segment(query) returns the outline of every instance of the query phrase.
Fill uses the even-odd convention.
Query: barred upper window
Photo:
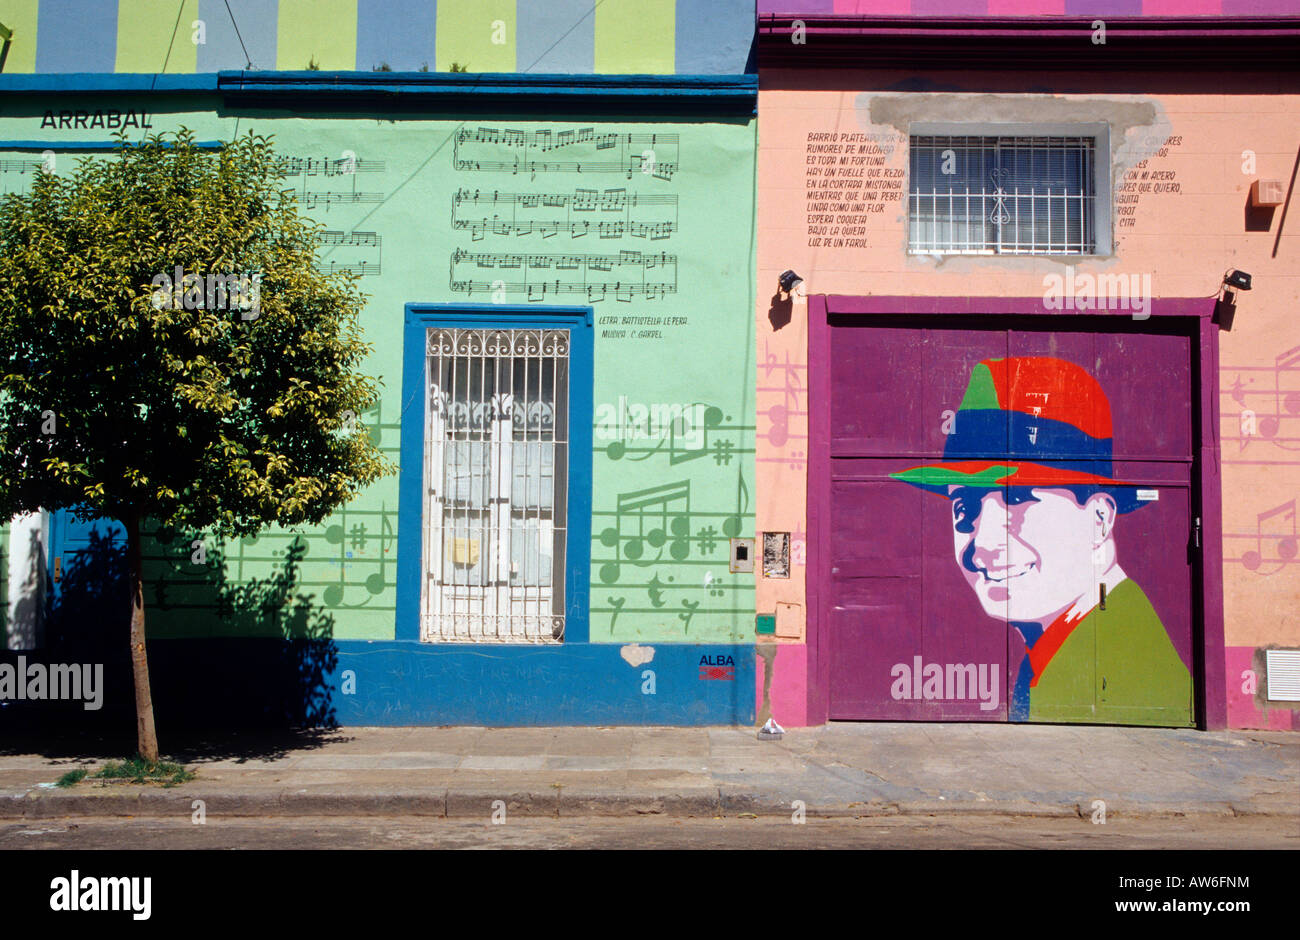
[[[909,252],[928,254],[1091,254],[1097,251],[1097,201],[1095,187],[1096,138],[1092,136],[970,136],[914,135],[910,137]]]

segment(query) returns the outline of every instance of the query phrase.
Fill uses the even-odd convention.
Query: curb
[[[64,817],[189,817],[194,811],[193,800],[202,800],[206,814],[217,817],[298,816],[415,816],[459,819],[488,818],[503,805],[507,816],[558,817],[792,817],[794,802],[770,793],[738,793],[705,786],[690,792],[634,791],[583,791],[564,788],[511,792],[510,787],[445,790],[413,789],[380,790],[361,793],[328,789],[274,789],[224,793],[179,787],[168,789],[116,785],[118,792],[53,792],[42,790],[0,793],[0,820]],[[1090,802],[1070,797],[1059,802],[922,800],[895,802],[874,801],[804,806],[805,817],[817,818],[1014,816],[1022,817],[1090,819]],[[1300,806],[1234,802],[1138,804],[1108,802],[1107,818],[1236,817],[1261,816],[1290,819],[1300,818]]]

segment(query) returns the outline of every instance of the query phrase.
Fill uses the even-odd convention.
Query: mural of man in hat
[[[1080,366],[1051,356],[984,360],[975,366],[945,446],[943,463],[895,472],[891,477],[951,499],[954,555],[961,572],[987,614],[1005,622],[1018,633],[1025,650],[1009,705],[1010,720],[1084,720],[1163,724],[1190,723],[1191,677],[1147,596],[1120,566],[1117,533],[1122,517],[1148,504],[1137,499],[1136,488],[1112,478],[1113,443],[1109,401],[1097,380]]]

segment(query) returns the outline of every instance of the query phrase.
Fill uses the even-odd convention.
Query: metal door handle
[[[56,556],[54,560],[53,579],[55,583],[61,582],[61,556]]]
[[[1100,610],[1106,610],[1106,585],[1102,582],[1099,586],[1100,589],[1099,594],[1099,606]]]

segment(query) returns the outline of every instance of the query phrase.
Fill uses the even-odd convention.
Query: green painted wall
[[[490,302],[487,292],[452,289],[454,253],[611,256],[607,264],[587,258],[588,284],[606,280],[605,299],[593,302],[596,320],[591,640],[728,641],[753,636],[754,575],[728,573],[729,535],[753,536],[754,439],[753,198],[755,127],[751,120],[648,123],[609,119],[555,122],[379,116],[309,118],[265,113],[214,112],[215,100],[72,99],[8,101],[0,114],[0,140],[108,140],[109,130],[40,129],[45,110],[110,108],[142,110],[155,131],[189,126],[202,141],[250,131],[273,135],[281,153],[306,161],[290,180],[307,210],[343,242],[321,252],[322,265],[366,267],[360,286],[369,296],[362,326],[375,349],[368,371],[385,382],[381,407],[361,420],[394,461],[398,455],[403,315],[407,302]],[[321,634],[350,639],[391,639],[395,633],[396,530],[419,519],[399,520],[396,475],[374,486],[322,526],[299,533],[275,531],[222,548],[209,543],[206,567],[191,563],[191,546],[182,538],[156,543],[148,554],[153,588],[150,636]],[[295,538],[306,548],[298,567],[303,599],[289,625],[259,615],[261,600],[276,595]],[[40,153],[5,150],[0,142],[0,192],[22,188]],[[456,278],[517,281],[519,272],[484,269],[463,257]],[[586,293],[556,293],[551,285],[545,303],[586,304]],[[533,296],[562,275],[554,268],[530,283]],[[536,195],[507,209],[489,193]],[[224,556],[230,583],[219,589],[212,560]],[[495,295],[505,303],[527,302],[529,290],[511,289]],[[637,278],[666,287],[624,293]],[[567,208],[547,206],[546,194],[568,195]],[[71,167],[74,156],[58,154],[56,172]],[[570,227],[550,232],[548,219]],[[354,173],[336,172],[354,160]]]

